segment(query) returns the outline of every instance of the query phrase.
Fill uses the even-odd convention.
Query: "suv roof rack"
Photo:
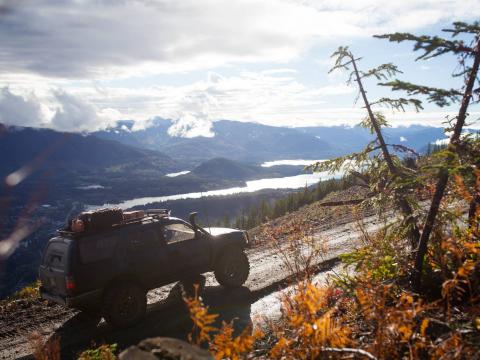
[[[148,209],[144,211],[144,216],[129,220],[124,221],[114,224],[113,223],[111,228],[98,231],[94,231],[76,232],[66,229],[61,229],[57,230],[57,234],[69,236],[76,237],[81,237],[86,235],[90,235],[107,231],[116,228],[130,225],[142,222],[146,220],[158,220],[162,218],[170,216],[171,211],[168,209]]]
[[[147,209],[146,211],[145,209],[145,214],[150,215],[158,215],[169,216],[170,214],[170,210],[168,209]]]
[[[166,209],[148,209],[146,210],[145,211],[145,217],[150,217],[154,219],[158,219],[170,216],[170,210]]]
[[[132,220],[124,221],[118,224],[115,224],[114,227],[116,227],[133,224],[145,221],[146,220],[157,220],[162,218],[167,217],[171,214],[169,209],[146,209],[148,210],[144,210],[144,216],[133,219]]]

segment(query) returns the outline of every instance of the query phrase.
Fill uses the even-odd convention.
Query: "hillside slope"
[[[351,206],[322,206],[322,202],[362,199],[369,193],[365,187],[353,186],[345,190],[332,192],[319,201],[313,202],[312,204],[306,205],[295,211],[269,221],[248,231],[251,237],[256,240],[255,245],[261,246],[266,240],[264,236],[266,230],[273,228],[278,229],[285,229],[285,235],[288,234],[288,230],[296,223],[301,223],[308,227],[312,232],[317,232],[324,231],[343,224],[351,223],[374,214],[373,210],[365,207],[355,208]]]

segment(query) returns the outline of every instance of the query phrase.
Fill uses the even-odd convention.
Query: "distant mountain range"
[[[256,178],[291,174],[300,171],[291,167],[264,169],[257,166],[265,161],[292,159],[319,159],[339,156],[360,149],[371,140],[372,136],[368,130],[358,127],[332,126],[293,128],[275,127],[258,124],[223,120],[214,122],[212,130],[215,136],[190,138],[172,137],[167,133],[172,121],[156,119],[149,128],[132,132],[134,121],[119,121],[116,127],[90,134],[63,133],[48,129],[25,128],[0,126],[0,152],[5,155],[0,163],[0,174],[6,175],[26,165],[33,169],[49,173],[50,178],[67,177],[72,187],[77,188],[99,184],[112,187],[122,185],[122,191],[132,192],[129,186],[125,185],[127,180],[136,182],[146,190],[154,184],[156,189],[164,189],[164,193],[173,193],[176,187],[186,190],[196,187],[197,183],[223,184],[227,181],[243,181]],[[384,129],[387,143],[401,144],[419,151],[424,150],[428,143],[445,138],[442,128],[413,126]],[[190,170],[190,175],[179,178],[164,178],[166,173]]]
[[[210,190],[243,185],[247,180],[294,175],[301,172],[301,167],[288,167],[266,168],[229,159],[216,157],[203,161],[195,157],[196,151],[191,152],[198,162],[175,159],[159,151],[129,145],[90,134],[63,133],[48,129],[40,129],[0,126],[0,152],[4,155],[0,164],[0,178],[4,179],[16,171],[27,175],[24,180],[12,189],[19,201],[29,194],[33,188],[44,185],[43,195],[44,201],[78,201],[85,204],[100,204],[108,202],[115,202],[136,197],[166,195]],[[176,172],[190,170],[187,174],[176,177],[167,177],[168,173]]]
[[[252,123],[242,123],[234,121],[219,121],[214,123],[213,130],[215,136],[210,138],[206,137],[184,138],[170,136],[167,131],[172,124],[169,120],[157,119],[152,126],[144,130],[131,131],[132,122],[125,121],[119,122],[117,127],[94,133],[95,135],[104,139],[115,140],[130,145],[160,151],[184,163],[197,164],[205,160],[220,157],[253,163],[282,158],[302,158],[329,157],[334,155],[337,151],[330,144],[307,133],[303,133],[294,129],[268,126]]]
[[[352,127],[340,126],[329,127],[323,126],[321,127],[313,127],[295,128],[299,131],[310,134],[331,143],[336,147],[337,151],[349,153],[349,152],[356,151],[374,138],[369,131],[359,126]],[[385,128],[383,130],[385,141],[390,144],[400,144],[420,152],[425,151],[429,143],[432,143],[438,140],[447,138],[443,128],[415,125],[407,127]]]
[[[137,148],[123,144],[119,142],[100,138],[94,135],[86,135],[71,133],[65,133],[47,129],[3,127],[4,131],[0,131],[0,153],[4,154],[0,163],[0,174],[7,174],[27,165],[33,167],[39,167],[56,171],[84,171],[89,172],[103,170],[114,167],[121,169],[145,167],[155,168],[161,173],[166,173],[177,168],[176,161],[163,153],[143,148]]]
[[[151,126],[143,130],[132,131],[134,121],[119,121],[116,127],[93,133],[99,137],[105,139],[118,141],[132,146],[159,151],[183,163],[195,165],[205,160],[219,157],[252,163],[259,163],[270,160],[287,159],[309,159],[330,158],[358,150],[365,145],[373,138],[369,131],[360,127],[332,126],[293,128],[277,127],[258,124],[223,120],[214,122],[212,131],[216,136],[188,138],[173,137],[168,134],[168,128],[173,124],[170,120],[156,119]],[[442,128],[420,126],[385,128],[385,137],[388,142],[401,144],[419,151],[426,147],[428,143],[445,137]]]
[[[168,129],[173,123],[168,120],[156,119],[150,128],[132,132],[134,121],[119,121],[116,127],[86,135],[82,134],[65,133],[47,129],[20,128],[2,126],[0,133],[0,152],[9,156],[4,156],[0,165],[0,173],[7,174],[27,164],[60,171],[83,173],[99,172],[122,173],[146,173],[150,175],[161,176],[173,171],[192,170],[198,166],[192,174],[229,179],[246,179],[263,171],[249,167],[245,164],[259,164],[265,161],[289,159],[319,159],[339,156],[353,151],[357,151],[371,141],[372,136],[368,130],[358,127],[332,126],[295,128],[275,127],[258,124],[223,120],[213,123],[213,137],[199,137],[191,138],[173,137],[168,134]],[[386,142],[404,145],[418,151],[424,150],[428,143],[445,138],[442,128],[420,126],[385,128]],[[232,162],[228,163],[225,159],[245,163],[241,165]],[[217,159],[202,166],[201,164],[212,159]]]

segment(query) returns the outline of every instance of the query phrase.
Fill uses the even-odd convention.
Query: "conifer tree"
[[[226,213],[223,218],[223,221],[221,221],[221,225],[225,227],[230,227],[230,218],[228,214],[229,213]]]
[[[476,22],[472,24],[457,22],[453,24],[453,29],[446,29],[442,31],[451,34],[451,39],[442,38],[437,36],[418,36],[407,33],[396,33],[376,36],[394,42],[414,41],[414,50],[423,52],[416,60],[426,60],[446,54],[453,54],[457,56],[461,70],[452,76],[464,76],[464,85],[461,90],[453,89],[444,89],[414,84],[398,80],[382,84],[396,90],[404,91],[410,95],[421,95],[426,96],[428,101],[432,102],[442,107],[456,101],[461,100],[457,116],[453,119],[452,134],[447,148],[451,154],[458,153],[462,142],[461,136],[468,114],[467,110],[471,102],[476,102],[480,93],[478,74],[480,62],[480,24]],[[449,167],[445,166],[440,169],[433,197],[423,228],[415,258],[413,284],[416,289],[420,288],[424,258],[427,252],[429,239],[449,180]],[[456,38],[460,36],[473,36],[473,40],[467,45],[464,40]],[[476,196],[471,207],[477,208]],[[477,210],[470,209],[470,213]]]
[[[267,219],[270,217],[270,208],[268,203],[266,200],[262,200],[260,207],[260,216],[259,223],[263,223]]]
[[[452,29],[443,30],[452,35],[452,39],[446,39],[435,36],[417,36],[406,33],[389,34],[375,36],[396,42],[415,41],[414,51],[423,51],[417,60],[426,60],[446,54],[453,54],[457,56],[461,70],[452,76],[464,76],[464,86],[460,89],[446,89],[414,84],[396,79],[388,82],[388,78],[401,73],[395,65],[389,63],[365,72],[360,70],[357,63],[362,58],[356,58],[347,47],[340,47],[332,56],[337,59],[331,71],[338,69],[351,71],[348,82],[356,82],[368,116],[361,124],[376,135],[376,139],[368,145],[363,151],[314,165],[313,169],[323,171],[327,170],[336,171],[343,170],[360,179],[369,185],[372,194],[376,194],[376,198],[393,198],[402,211],[415,262],[412,280],[417,289],[420,285],[424,257],[427,250],[429,238],[449,179],[449,173],[455,169],[454,160],[462,159],[464,163],[470,161],[471,167],[478,169],[478,164],[473,164],[472,159],[479,159],[473,155],[469,161],[465,156],[468,143],[461,135],[468,113],[468,106],[473,101],[477,101],[480,94],[480,86],[478,86],[479,48],[480,27],[478,22],[471,24],[456,22]],[[372,110],[372,106],[388,106],[395,110],[403,111],[407,105],[411,105],[418,111],[423,109],[422,101],[413,96],[423,96],[427,101],[442,107],[461,100],[457,116],[450,120],[452,127],[446,130],[452,131],[443,166],[439,170],[437,183],[431,205],[425,220],[421,236],[414,211],[418,206],[412,196],[423,184],[414,166],[408,166],[396,156],[394,152],[415,153],[401,145],[386,144],[381,128],[388,125],[383,115]],[[378,85],[389,86],[393,91],[405,91],[409,98],[382,98],[374,102],[368,101],[362,80],[371,77],[383,82]],[[469,216],[474,220],[480,201],[479,186],[475,183],[475,190],[479,196],[474,196],[470,205]],[[464,40],[457,40],[461,37],[473,36],[473,40],[467,45]],[[438,151],[441,146],[432,146],[430,151]]]
[[[412,248],[416,248],[420,235],[413,209],[405,187],[393,186],[396,180],[405,178],[411,170],[405,168],[399,159],[388,147],[396,151],[415,153],[404,146],[393,144],[387,144],[382,133],[382,127],[389,125],[382,113],[372,111],[372,105],[388,105],[394,109],[404,111],[406,105],[412,105],[417,110],[422,109],[421,101],[411,98],[388,99],[383,98],[373,103],[369,101],[363,82],[366,78],[374,78],[378,80],[386,80],[402,72],[392,63],[383,64],[367,71],[360,70],[357,63],[362,58],[356,58],[349,48],[341,46],[330,56],[335,59],[335,64],[329,72],[337,70],[345,70],[350,72],[347,83],[356,82],[361,97],[368,115],[360,125],[369,129],[376,138],[365,147],[361,152],[315,164],[312,169],[318,171],[335,171],[344,170],[354,176],[361,177],[363,181],[367,176],[371,181],[372,192],[384,198],[391,197],[400,208],[403,214],[404,222],[407,226],[407,233]]]

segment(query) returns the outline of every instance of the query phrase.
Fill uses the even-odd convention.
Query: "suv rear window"
[[[68,250],[68,244],[61,242],[51,242],[46,250],[45,255],[43,261],[44,265],[57,269],[62,270],[65,268],[67,260]]]
[[[100,237],[84,238],[79,240],[79,249],[81,262],[84,264],[94,262],[111,258],[115,249],[116,243],[116,237],[112,236],[106,237]]]

